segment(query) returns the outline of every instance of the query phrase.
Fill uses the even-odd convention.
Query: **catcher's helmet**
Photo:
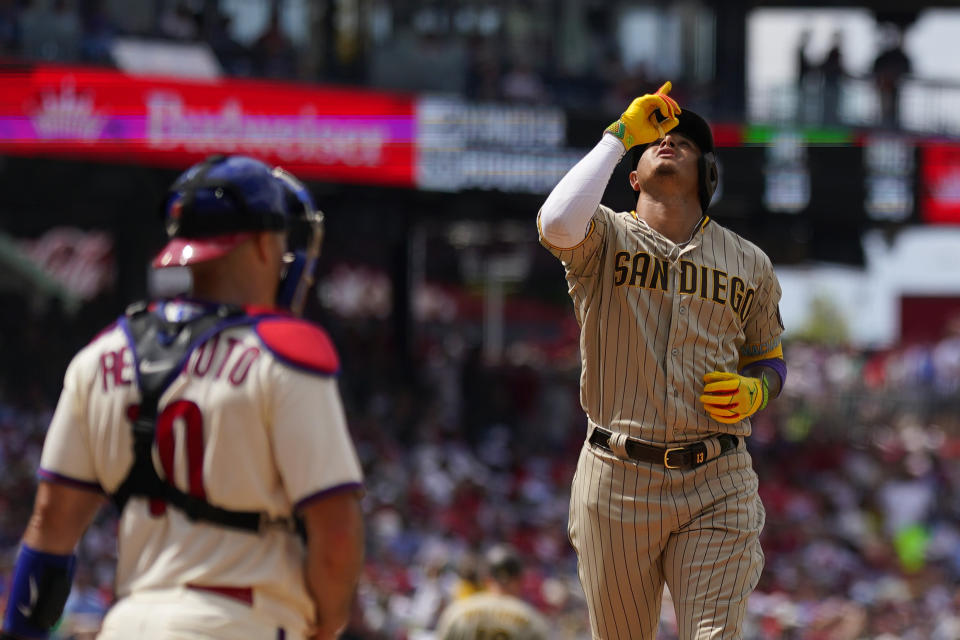
[[[292,232],[299,226],[307,226],[309,236],[301,241],[303,251],[285,256],[287,264],[278,295],[278,304],[300,311],[313,276],[322,238],[323,214],[315,206],[308,190],[298,179],[279,167],[273,168],[249,156],[212,156],[188,169],[175,180],[168,192],[164,208],[164,221],[169,242],[152,261],[155,268],[190,265],[224,256],[256,231],[273,231]]]
[[[702,210],[705,212],[709,206],[714,193],[718,185],[719,177],[713,136],[709,125],[701,116],[685,108],[678,116],[679,124],[670,131],[685,135],[695,142],[700,149],[701,155],[698,162],[699,176],[698,195]],[[647,148],[657,142],[637,146],[633,160],[633,168],[637,166],[641,156]]]

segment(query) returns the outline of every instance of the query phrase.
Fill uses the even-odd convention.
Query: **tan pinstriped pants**
[[[738,448],[693,470],[667,470],[661,466],[623,460],[586,442],[581,452],[571,491],[569,538],[577,553],[580,580],[586,594],[593,638],[605,640],[646,640],[655,638],[664,584],[668,585],[676,608],[680,640],[739,639],[747,600],[759,580],[764,558],[758,538],[766,516],[757,492],[757,478],[742,439]]]

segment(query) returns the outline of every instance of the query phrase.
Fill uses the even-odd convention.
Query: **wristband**
[[[760,376],[760,380],[762,389],[762,401],[760,406],[757,411],[762,411],[767,405],[769,397],[769,387],[764,372],[761,372]]]
[[[18,638],[33,640],[44,640],[49,637],[50,631],[60,618],[71,588],[76,566],[75,554],[61,555],[37,551],[22,543],[17,559],[3,623],[4,632]]]

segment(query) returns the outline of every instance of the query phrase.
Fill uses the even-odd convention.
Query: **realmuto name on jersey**
[[[223,380],[234,386],[239,386],[244,383],[253,364],[261,354],[261,350],[256,346],[246,344],[232,336],[223,337],[220,333],[216,335],[193,351],[182,371],[194,378],[209,378],[215,381]],[[99,372],[102,384],[102,391],[106,392],[114,388],[128,386],[134,382],[133,356],[129,348],[125,346],[117,350],[103,352],[100,357]]]
[[[738,276],[731,276],[724,271],[682,259],[679,263],[679,280],[677,290],[680,295],[697,295],[701,298],[719,304],[729,304],[731,308],[745,322],[756,296],[755,287],[748,287],[746,282]],[[616,287],[625,286],[672,291],[670,283],[670,271],[667,260],[655,257],[646,252],[629,253],[623,250],[615,254],[614,271],[614,283]]]

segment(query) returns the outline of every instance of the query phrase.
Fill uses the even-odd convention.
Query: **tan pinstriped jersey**
[[[589,419],[596,424],[653,443],[677,443],[696,440],[720,431],[742,435],[750,434],[749,419],[729,426],[712,421],[698,400],[703,388],[702,376],[709,371],[737,372],[741,357],[764,353],[778,346],[782,329],[777,308],[782,293],[769,259],[758,247],[706,217],[686,244],[675,244],[629,212],[614,212],[601,204],[592,218],[586,238],[576,247],[565,249],[553,247],[540,235],[541,243],[562,262],[581,332],[581,403]]]
[[[508,595],[489,593],[479,593],[453,602],[443,613],[438,623],[436,636],[438,640],[549,640],[548,626],[544,618],[532,607],[519,599]]]
[[[360,484],[363,475],[347,429],[335,379],[298,370],[279,361],[260,341],[250,326],[225,329],[196,350],[161,398],[154,466],[182,489],[227,509],[265,512],[273,518],[289,517],[298,503],[333,489]],[[303,575],[304,548],[297,536],[276,526],[259,535],[190,520],[176,508],[134,497],[126,506],[118,529],[117,595],[178,587],[188,584],[254,588],[254,608],[292,631],[304,632],[306,622],[314,619],[314,606]],[[97,338],[74,358],[67,371],[61,396],[44,444],[40,474],[43,479],[112,492],[118,488],[133,463],[131,428],[127,412],[140,401],[128,339],[119,326]]]

